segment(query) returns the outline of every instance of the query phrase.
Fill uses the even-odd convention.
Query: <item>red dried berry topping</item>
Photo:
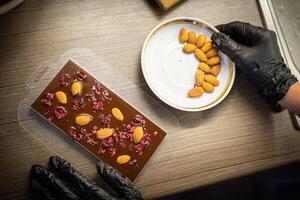
[[[74,126],[71,126],[68,131],[69,132],[67,132],[70,137],[74,140],[78,139],[77,138],[76,129]]]
[[[99,143],[97,142],[92,138],[88,137],[86,141],[86,143],[87,143],[93,146]]]
[[[116,156],[116,148],[111,148],[113,147],[107,149],[109,154],[110,154],[110,155],[112,158],[115,154]]]
[[[86,94],[86,96],[88,100],[88,101],[92,102],[93,101],[97,101],[97,98],[96,98],[94,93],[92,91],[88,91]]]
[[[67,110],[62,106],[56,106],[54,112],[55,115],[57,119],[61,119],[65,117],[67,114]]]
[[[47,106],[52,106],[54,97],[54,94],[49,92],[47,92],[44,96],[42,100],[42,103]]]
[[[85,137],[89,137],[93,134],[88,132],[87,132],[85,128],[81,128],[80,131],[80,133],[84,135]]]
[[[98,95],[102,94],[101,93],[102,87],[100,83],[96,82],[96,84],[92,86],[92,92]]]
[[[145,121],[141,115],[136,115],[134,119],[132,120],[131,124],[135,126],[145,126]]]
[[[98,127],[96,126],[94,126],[91,132],[92,134],[96,134],[96,133],[98,129]]]
[[[102,153],[108,152],[112,155],[115,155],[116,150],[117,149],[113,148],[113,137],[109,137],[107,138],[102,140],[102,141],[98,150],[99,155],[100,154],[104,154]]]
[[[87,75],[82,72],[78,71],[77,70],[74,74],[73,78],[78,81],[86,80],[87,79]]]
[[[72,100],[72,109],[74,110],[78,110],[84,107],[84,102],[83,98],[82,98],[78,96],[76,97]]]
[[[92,104],[92,109],[98,111],[103,110],[103,103],[100,101],[93,101]]]
[[[112,118],[111,114],[106,115],[102,114],[100,115],[99,116],[101,125],[105,127],[110,127],[110,126],[111,116]]]
[[[90,137],[95,133],[93,133],[96,128],[96,125],[93,129],[92,132],[88,132],[86,129],[82,128],[81,128],[79,132],[76,131],[76,127],[72,126],[71,126],[68,131],[68,135],[74,140],[75,140],[79,141],[84,139],[85,142],[93,146],[99,143],[92,138]]]
[[[109,102],[112,98],[110,96],[109,92],[106,90],[104,90],[104,92],[103,90],[99,96],[100,100],[104,102],[105,100],[109,100]]]
[[[60,77],[59,81],[61,86],[64,87],[66,87],[70,84],[68,82],[70,78],[70,75],[69,74],[65,74],[61,77]]]
[[[100,83],[96,82],[96,84],[92,86],[90,90],[86,93],[86,97],[87,97],[89,101],[94,102],[92,101],[97,101],[98,98],[100,100],[98,101],[105,102],[107,100],[111,100],[112,98],[110,96],[109,92],[107,90],[103,90],[103,89]]]

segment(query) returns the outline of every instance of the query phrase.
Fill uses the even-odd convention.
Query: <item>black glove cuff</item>
[[[288,67],[287,67],[282,58],[277,59],[279,60],[272,59],[267,62],[262,66],[258,67],[260,71],[264,74],[265,74],[265,79],[261,81],[263,88],[261,91],[258,91],[261,95],[271,106],[274,112],[279,112],[285,109],[279,104],[278,103],[286,94],[288,90],[293,84],[297,82],[297,78],[293,75]]]

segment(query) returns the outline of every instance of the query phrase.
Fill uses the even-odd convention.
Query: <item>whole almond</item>
[[[82,126],[86,125],[93,120],[93,117],[91,115],[87,114],[82,114],[78,115],[75,119],[75,123],[78,125]]]
[[[113,115],[117,120],[122,121],[124,120],[124,117],[120,109],[119,109],[115,107],[113,108],[112,109],[112,113]]]
[[[203,71],[198,69],[195,76],[195,81],[197,86],[199,86],[203,83],[205,75]]]
[[[195,51],[196,47],[194,44],[185,44],[183,47],[183,51],[186,53],[193,53]]]
[[[187,41],[188,35],[187,30],[185,28],[181,28],[180,32],[179,33],[179,39],[180,43],[185,43]]]
[[[214,90],[214,86],[213,85],[209,83],[204,81],[201,86],[202,86],[203,90],[208,93],[212,93]]]
[[[203,53],[200,49],[195,49],[194,53],[197,59],[201,62],[207,62],[207,58],[205,54],[204,55],[204,51]]]
[[[202,62],[200,62],[198,66],[198,68],[205,72],[206,73],[211,73],[211,69],[206,63]]]
[[[219,56],[213,56],[215,57],[210,57],[212,58],[208,59],[207,64],[211,66],[216,65],[220,63],[221,59]]]
[[[72,95],[78,95],[76,94],[81,95],[82,89],[82,83],[79,81],[74,81],[71,86],[71,91]]]
[[[188,96],[189,97],[198,97],[202,96],[204,92],[202,88],[203,87],[197,86],[195,87],[190,90],[189,89]]]
[[[206,36],[203,34],[202,34],[198,36],[195,44],[196,44],[197,47],[200,48],[203,46],[206,40]]]
[[[202,45],[201,50],[205,53],[212,49],[213,44],[212,41],[208,41],[206,42],[205,42],[203,46]]]
[[[139,143],[141,140],[143,136],[143,134],[144,132],[142,127],[136,127],[134,130],[133,135],[133,139],[135,143]]]
[[[216,78],[220,72],[221,68],[221,66],[222,65],[218,64],[211,67],[211,74],[215,76]]]
[[[218,51],[217,50],[216,48],[213,48],[210,50],[205,54],[207,58],[210,58],[216,56]]]
[[[213,85],[214,86],[218,86],[219,84],[219,80],[214,76],[210,74],[206,75],[204,79],[205,79],[205,81]]]
[[[191,31],[188,32],[188,37],[187,42],[190,44],[195,44],[197,38],[196,37],[196,36],[195,32]]]
[[[128,162],[131,158],[129,155],[120,155],[122,156],[118,156],[117,159],[117,163],[120,164],[124,164]]]
[[[99,129],[96,133],[96,137],[99,139],[104,139],[109,137],[113,134],[114,130],[110,128],[103,128]]]
[[[68,103],[67,102],[67,98],[66,94],[62,91],[57,91],[55,94],[56,97],[59,103],[64,104]]]

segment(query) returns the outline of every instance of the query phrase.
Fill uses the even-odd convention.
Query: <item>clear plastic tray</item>
[[[86,49],[80,48],[76,48],[67,52],[56,61],[47,61],[38,66],[26,82],[28,89],[27,96],[23,99],[19,105],[18,114],[19,124],[32,136],[47,147],[54,153],[63,157],[67,160],[72,160],[72,156],[82,156],[82,151],[78,144],[69,139],[67,135],[63,134],[52,125],[43,119],[30,108],[30,106],[33,102],[61,69],[65,63],[71,60],[93,75],[97,79],[130,104],[167,132],[168,134],[176,130],[177,134],[180,130],[180,125],[175,115],[131,81],[114,67],[107,64],[93,53]],[[171,135],[167,135],[165,139],[166,140]]]

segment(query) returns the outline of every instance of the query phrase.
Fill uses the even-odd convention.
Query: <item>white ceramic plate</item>
[[[199,62],[193,54],[186,54],[182,52],[183,44],[179,43],[178,38],[180,29],[184,27],[189,31],[194,31],[197,35],[201,34],[205,34],[207,38],[211,37],[212,33],[219,31],[216,28],[206,22],[198,19],[187,17],[180,17],[165,21],[155,27],[148,35],[144,43],[141,56],[142,71],[147,83],[151,89],[162,101],[171,106],[180,110],[189,111],[199,111],[208,109],[214,107],[226,97],[231,89],[235,78],[235,65],[226,55],[219,51],[219,55],[221,58],[221,71],[217,78],[220,80],[220,86],[216,87],[214,92],[209,94],[205,92],[201,97],[191,98],[187,98],[187,92],[193,87],[195,79],[194,78]]]

